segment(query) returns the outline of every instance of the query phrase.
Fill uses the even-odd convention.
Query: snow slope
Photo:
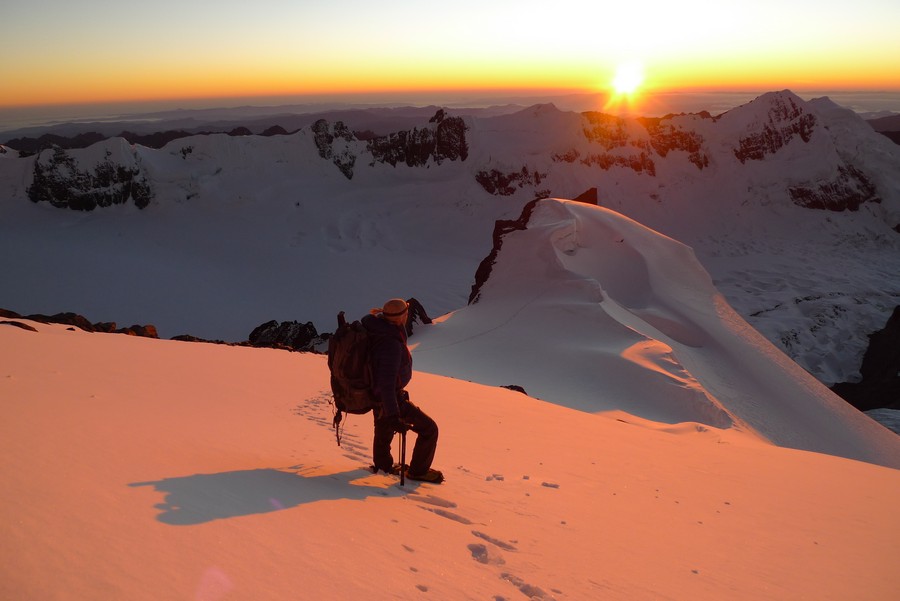
[[[518,385],[536,397],[589,412],[623,411],[652,421],[672,424],[694,422],[718,428],[735,427],[780,445],[833,454],[900,468],[900,439],[838,398],[751,328],[726,302],[689,248],[608,209],[570,201],[550,199],[537,202],[524,228],[505,233],[497,259],[475,302],[414,333],[412,340],[417,369],[492,385]]]
[[[885,601],[895,598],[900,578],[883,563],[897,551],[900,471],[826,455],[778,448],[740,431],[620,421],[536,400],[515,392],[416,372],[411,394],[441,425],[437,463],[449,477],[445,485],[397,485],[396,480],[367,473],[370,418],[351,418],[339,449],[330,430],[326,365],[323,356],[69,331],[65,327],[30,323],[38,332],[0,324],[0,459],[5,484],[0,493],[0,598],[21,600],[296,599],[593,599],[792,600],[799,599]],[[638,385],[624,372],[607,383],[611,388]],[[813,421],[817,417],[803,406],[797,410]]]

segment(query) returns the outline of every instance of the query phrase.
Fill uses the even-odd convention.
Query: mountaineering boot
[[[423,474],[415,474],[408,471],[407,470],[406,477],[411,480],[426,482],[430,483],[439,484],[444,481],[444,476],[439,470],[429,469]]]
[[[401,467],[399,463],[395,463],[390,467],[378,467],[374,465],[370,465],[369,469],[372,473],[376,474],[380,471],[386,474],[395,475],[399,475],[401,472]]]

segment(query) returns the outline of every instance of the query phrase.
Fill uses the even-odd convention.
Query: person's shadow
[[[172,525],[195,525],[219,519],[278,511],[314,501],[344,499],[363,499],[370,496],[384,496],[401,495],[405,493],[395,487],[356,485],[350,482],[373,474],[364,469],[322,476],[308,476],[269,468],[168,478],[157,481],[129,483],[130,487],[151,486],[165,494],[164,502],[154,506],[162,512],[156,517],[159,521]]]

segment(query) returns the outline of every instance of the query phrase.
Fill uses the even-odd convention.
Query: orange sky
[[[752,2],[648,2],[609,7],[596,2],[564,0],[554,2],[463,0],[447,6],[402,0],[307,2],[260,0],[252,4],[228,0],[213,4],[167,0],[153,2],[33,0],[0,5],[0,38],[5,41],[0,76],[4,89],[0,106],[208,97],[436,90],[504,89],[606,91],[620,64],[633,61],[642,65],[645,91],[692,88],[762,91],[787,88],[796,90],[900,89],[900,1],[860,0],[850,9],[832,0],[783,2],[760,0]]]

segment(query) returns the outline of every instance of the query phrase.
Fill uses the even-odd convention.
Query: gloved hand
[[[379,426],[385,429],[389,429],[394,432],[405,432],[410,429],[410,425],[402,421],[398,415],[389,415],[388,416],[384,416],[379,419]]]

